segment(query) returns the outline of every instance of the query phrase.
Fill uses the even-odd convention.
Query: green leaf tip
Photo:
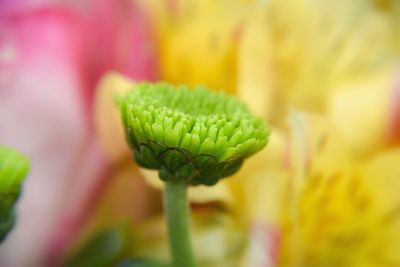
[[[29,162],[27,158],[16,151],[12,149],[4,147],[0,147],[0,242],[4,240],[8,232],[12,229],[15,220],[14,211],[14,206],[20,194],[21,190],[22,184],[29,170]]]
[[[119,105],[128,143],[134,152],[136,162],[143,167],[151,169],[158,169],[160,178],[166,181],[173,179],[185,179],[190,185],[213,185],[221,178],[231,175],[239,169],[244,159],[261,150],[267,143],[269,131],[263,120],[254,116],[245,105],[233,97],[220,92],[212,92],[201,86],[191,89],[185,86],[175,86],[165,83],[142,83],[137,85],[121,99]]]
[[[4,147],[0,147],[0,193],[7,193],[11,191],[13,192],[18,191],[23,181],[29,170],[29,162],[26,157],[15,150],[8,148]]]

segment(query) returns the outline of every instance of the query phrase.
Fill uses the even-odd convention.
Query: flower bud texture
[[[190,185],[213,185],[221,178],[231,175],[239,169],[244,159],[259,151],[266,145],[269,133],[268,129],[262,120],[253,116],[245,105],[233,97],[220,92],[212,92],[201,86],[191,89],[184,86],[174,86],[165,83],[151,84],[143,83],[135,86],[126,96],[118,98],[127,140],[134,153],[134,157],[138,164],[146,168],[159,170],[159,175],[162,180],[183,179]]]

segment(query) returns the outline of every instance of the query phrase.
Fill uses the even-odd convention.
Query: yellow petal
[[[400,196],[397,189],[400,187],[400,170],[399,166],[400,158],[400,149],[396,148],[379,154],[364,166],[363,172],[368,188],[372,193],[376,206],[379,210],[381,218],[381,227],[382,231],[386,231],[387,235],[382,249],[385,259],[390,262],[395,262],[400,265],[400,256],[398,252],[400,249],[400,240],[397,238],[400,234]]]
[[[391,60],[391,56],[393,52],[393,26],[388,15],[384,14],[369,1],[354,0],[356,1],[338,0],[329,3],[309,0],[292,0],[286,1],[270,0],[264,15],[260,12],[253,13],[245,29],[243,41],[241,45],[239,82],[241,94],[255,106],[255,110],[260,114],[267,114],[270,121],[277,125],[282,126],[288,110],[288,106],[303,110],[317,112],[324,112],[328,95],[337,89],[337,85],[363,75],[369,75]]]
[[[237,213],[239,221],[246,224],[255,223],[262,223],[275,224],[279,216],[279,200],[281,197],[282,187],[284,180],[284,169],[283,169],[285,153],[285,140],[282,134],[277,130],[273,130],[271,134],[269,144],[260,152],[247,160],[240,171],[233,177],[227,179],[235,198],[234,213]]]
[[[265,18],[266,14],[262,10],[255,13],[247,23],[243,33],[239,48],[238,69],[238,97],[245,101],[255,114],[265,118],[269,118],[272,111],[280,106],[275,99],[273,89],[273,78],[272,54],[271,45],[265,23]]]
[[[400,148],[397,147],[392,149],[378,153],[374,156],[362,166],[362,173],[371,190],[382,207],[390,209],[400,208],[400,196],[397,189],[400,187],[400,169],[399,165],[400,161]],[[398,215],[400,220],[400,212]]]
[[[306,131],[309,138],[307,142],[310,149],[309,162],[305,172],[302,188],[293,196],[294,189],[289,190],[296,183],[290,182],[296,177],[296,169],[290,174],[286,199],[283,203],[281,228],[282,238],[279,266],[328,266],[334,262],[340,266],[384,266],[390,264],[396,265],[400,262],[400,258],[397,252],[400,246],[400,242],[394,237],[400,234],[400,198],[396,189],[399,185],[399,174],[400,150],[394,146],[389,150],[380,150],[366,157],[361,158],[353,155],[353,151],[332,126],[327,119],[321,116],[306,115],[302,121],[303,125],[302,129]]]
[[[130,157],[130,150],[126,143],[122,124],[119,113],[119,110],[115,102],[115,94],[122,94],[128,91],[133,86],[134,82],[119,74],[115,73],[109,73],[102,78],[97,88],[96,93],[94,107],[95,125],[99,140],[104,150],[105,154],[112,163],[115,163]]]
[[[192,86],[202,84],[216,90],[223,90],[227,92],[235,92],[236,87],[237,45],[241,27],[247,5],[244,1],[220,1],[204,0],[200,1],[190,0],[174,1],[173,5],[165,4],[165,1],[151,1],[151,7],[157,6],[156,13],[164,15],[155,19],[156,29],[159,41],[160,62],[161,74],[164,80],[174,83],[183,83]],[[163,12],[163,6],[166,11]]]
[[[330,118],[339,132],[346,141],[354,150],[360,154],[364,154],[373,152],[382,147],[388,143],[389,132],[392,116],[393,88],[395,85],[395,79],[398,74],[395,67],[390,66],[372,76],[367,76],[346,86],[343,86],[339,89],[331,96],[328,109]]]

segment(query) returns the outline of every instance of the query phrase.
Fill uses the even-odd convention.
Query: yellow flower
[[[388,0],[388,5],[372,1],[337,1],[330,3],[314,1],[272,1],[264,9],[260,9],[249,21],[239,49],[239,94],[259,115],[263,115],[275,125],[294,135],[290,140],[288,150],[292,164],[285,175],[270,175],[271,168],[267,163],[267,159],[258,163],[259,175],[265,179],[254,179],[251,168],[239,182],[242,197],[253,207],[265,205],[265,209],[251,219],[250,244],[244,266],[395,266],[400,263],[396,252],[400,244],[393,236],[399,236],[400,232],[398,219],[396,213],[400,199],[396,194],[384,194],[399,185],[394,177],[399,177],[399,149],[396,145],[400,139],[400,96],[398,70],[393,61],[399,51],[394,39],[399,37],[393,24],[399,16],[398,4]],[[288,129],[287,119],[290,108],[319,112],[323,117],[306,125],[300,121]],[[251,188],[263,188],[265,193],[262,201],[253,195],[253,190],[246,191],[246,183]],[[269,215],[267,219],[257,223],[262,215]],[[269,203],[281,203],[274,210]],[[389,214],[393,215],[390,223],[385,221]],[[271,198],[265,196],[274,191]],[[271,225],[279,217],[279,222]]]
[[[326,111],[326,102],[331,93],[342,83],[357,77],[367,76],[374,72],[391,61],[398,52],[393,41],[395,35],[393,21],[400,16],[400,11],[393,6],[389,6],[387,12],[382,11],[382,7],[375,1],[358,0],[352,1],[342,0],[327,2],[308,0],[291,0],[287,1],[271,0],[264,8],[253,14],[248,22],[248,30],[244,31],[243,38],[240,46],[238,78],[239,84],[239,95],[253,104],[255,110],[264,115],[271,121],[277,125],[283,126],[288,112],[288,106],[303,110],[322,112]]]
[[[262,203],[279,203],[275,209],[277,213],[272,214],[270,204],[257,211],[260,215],[252,217],[251,222],[256,226],[250,233],[250,245],[247,258],[243,266],[263,266],[267,264],[274,266],[347,266],[362,267],[395,266],[400,264],[399,249],[400,243],[396,237],[400,235],[400,198],[396,191],[400,184],[400,148],[398,144],[400,136],[400,96],[398,67],[390,64],[367,76],[356,78],[338,86],[327,99],[327,114],[294,116],[288,131],[290,135],[287,158],[288,164],[284,175],[270,176],[271,168],[266,157],[258,165],[259,173],[264,179],[254,179],[250,169],[239,183],[245,188],[247,182],[254,188],[263,188],[266,196],[270,191],[277,190],[270,198],[265,197],[262,202],[249,190],[243,197],[252,206],[258,206]],[[269,214],[268,220],[257,223],[262,215]],[[267,182],[275,187],[266,189]],[[260,258],[260,251],[267,254]],[[282,178],[281,182],[273,181]]]
[[[327,112],[329,117],[348,145],[350,145],[360,156],[378,151],[377,150],[392,146],[400,140],[400,68],[395,65],[388,65],[372,74],[367,78],[359,78],[338,87],[327,102]]]
[[[396,191],[400,184],[399,176],[400,148],[396,148],[386,151],[381,151],[361,160],[357,157],[341,138],[334,128],[325,120],[308,115],[300,123],[300,131],[308,131],[308,140],[299,137],[298,141],[307,143],[306,154],[299,153],[300,158],[294,157],[287,189],[286,201],[282,203],[282,215],[280,224],[282,237],[278,262],[278,266],[342,266],[361,267],[396,266],[400,264],[400,256],[398,252],[400,245],[398,238],[400,231],[400,198]],[[297,169],[296,161],[308,163],[302,170]],[[307,162],[301,159],[308,156]]]

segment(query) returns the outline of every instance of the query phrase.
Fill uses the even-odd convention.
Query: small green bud
[[[124,97],[120,97],[118,101],[127,141],[134,153],[134,157],[138,164],[146,168],[159,170],[159,175],[162,180],[167,181],[176,179],[183,180],[192,185],[214,185],[219,179],[233,174],[239,169],[244,159],[261,150],[267,143],[269,131],[264,122],[259,118],[254,117],[245,105],[233,97],[220,93],[208,91],[205,87],[197,87],[192,90],[184,86],[174,86],[164,83],[153,84],[144,83],[137,85]]]
[[[28,172],[29,168],[29,163],[26,157],[14,150],[0,146],[0,242],[4,240],[8,232],[12,229],[15,220],[14,211],[14,206],[21,192],[22,183]]]

